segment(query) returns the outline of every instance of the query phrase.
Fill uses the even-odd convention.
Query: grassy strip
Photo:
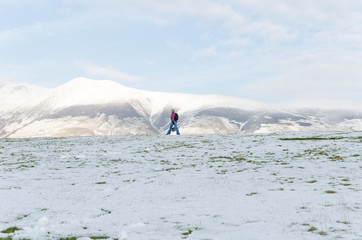
[[[323,140],[337,140],[346,139],[343,137],[332,137],[328,138],[316,137],[308,137],[306,138],[280,138],[280,140],[285,141],[292,141],[296,140],[301,141],[314,141],[318,140],[316,141]]]
[[[11,227],[9,228],[5,230],[1,231],[1,233],[8,234],[14,233],[16,231],[22,230],[16,227]]]

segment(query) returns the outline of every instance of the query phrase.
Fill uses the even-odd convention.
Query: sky
[[[129,87],[152,91],[189,93],[194,94],[215,94],[245,98],[267,102],[276,102],[302,98],[325,97],[343,98],[362,101],[362,1],[352,0],[306,0],[300,1],[284,0],[133,0],[0,0],[0,81],[27,83],[52,88],[56,87],[78,77],[113,80]]]

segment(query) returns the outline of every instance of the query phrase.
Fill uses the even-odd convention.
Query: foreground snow
[[[0,238],[27,239],[56,239],[73,237],[84,240],[96,237],[106,237],[113,239],[299,239],[362,239],[362,195],[361,191],[362,153],[362,133],[283,133],[285,134],[182,136],[137,136],[22,139],[0,139],[0,233]]]

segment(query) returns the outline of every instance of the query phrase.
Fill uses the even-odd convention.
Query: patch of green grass
[[[30,215],[24,215],[19,217],[15,220],[20,220],[28,217]]]
[[[248,196],[252,196],[258,194],[257,192],[252,192],[250,193],[245,195]]]
[[[182,235],[186,236],[190,235],[193,231],[192,230],[188,230],[187,232],[182,233]]]
[[[328,235],[326,232],[322,231],[321,232],[320,230],[319,235],[325,236]]]
[[[135,179],[131,179],[133,180],[128,179],[130,180],[125,180],[122,182],[135,182],[137,180]]]
[[[106,184],[106,182],[96,182],[96,184],[103,185],[101,184]]]
[[[243,157],[231,156],[218,156],[214,157],[210,157],[210,159],[212,159],[215,163],[217,159],[218,160],[222,161],[224,159],[229,161],[230,162],[241,162],[245,161],[249,163],[251,163],[254,161],[248,160],[247,159]]]
[[[332,161],[335,161],[340,160],[340,161],[344,160],[344,158],[340,156],[331,156],[328,158]]]
[[[353,184],[345,183],[340,185],[344,186],[351,186]]]
[[[225,159],[232,160],[232,157],[228,156],[218,156],[216,157],[211,157],[209,158],[213,160],[220,159]]]
[[[224,169],[221,170],[216,173],[219,174],[224,174],[228,173],[228,170]],[[223,166],[218,166],[221,167]]]
[[[170,172],[174,170],[179,170],[182,168],[168,168],[161,170],[164,171]]]
[[[120,163],[124,162],[128,162],[127,161],[119,158],[117,159],[112,159],[109,161],[114,162],[122,162]]]
[[[317,156],[328,156],[328,153],[322,150],[318,149],[308,149],[304,150],[305,154]]]
[[[312,228],[311,226],[308,230],[308,232],[312,232],[317,230],[317,228],[316,228],[312,226]]]
[[[164,165],[165,164],[169,165],[172,163],[170,161],[166,160],[161,160],[160,163]]]
[[[105,209],[101,208],[103,209],[100,210],[107,214],[111,214],[112,212],[112,211]]]
[[[321,151],[319,152],[315,155],[319,155],[328,156],[328,153],[324,151]]]
[[[5,230],[1,231],[1,233],[7,234],[14,233],[16,231],[23,230],[16,227],[11,227]]]
[[[21,168],[33,168],[36,166],[32,165],[27,165],[23,164],[17,167],[18,169]]]
[[[343,137],[332,137],[328,138],[318,137],[308,137],[304,138],[280,138],[280,140],[285,141],[314,141],[318,140],[316,141],[325,140],[340,140],[345,138]]]
[[[346,225],[350,224],[350,222],[346,221],[337,221],[337,223],[345,224]]]
[[[316,180],[312,180],[310,181],[305,182],[307,183],[316,183],[318,181]]]
[[[10,237],[8,237],[4,238],[0,237],[0,240],[14,240]]]
[[[337,192],[333,190],[326,190],[325,193],[330,194],[335,194]]]

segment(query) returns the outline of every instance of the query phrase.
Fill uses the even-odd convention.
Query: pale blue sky
[[[87,77],[95,79],[110,79],[131,87],[147,90],[204,94],[216,94],[234,96],[268,102],[311,97],[332,97],[362,100],[362,1],[350,0],[305,0],[301,1],[283,0],[172,0],[0,0],[0,81],[22,82],[49,87],[56,87],[76,77]]]

